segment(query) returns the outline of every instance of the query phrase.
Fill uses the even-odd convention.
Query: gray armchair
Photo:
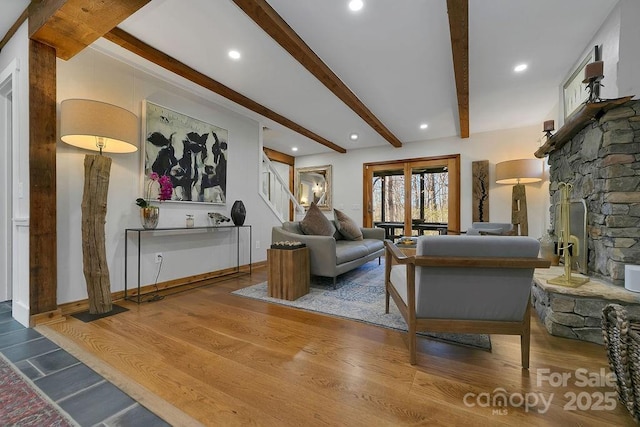
[[[467,235],[517,235],[517,231],[511,223],[504,223],[482,222],[473,222],[472,227],[467,230]]]
[[[488,333],[521,335],[522,367],[527,369],[529,364],[530,320],[530,294],[534,268],[548,268],[551,263],[538,257],[539,241],[529,237],[436,236],[422,236],[418,238],[416,256],[405,256],[393,243],[386,242],[385,282],[386,286],[386,310],[388,314],[390,297],[395,301],[408,326],[410,362],[416,364],[416,331],[467,333]]]

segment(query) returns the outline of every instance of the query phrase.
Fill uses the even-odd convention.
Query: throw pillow
[[[305,216],[300,223],[300,227],[303,233],[309,235],[333,236],[336,230],[334,226],[331,222],[322,212],[315,203],[312,202]]]
[[[351,240],[363,240],[363,235],[357,223],[352,219],[342,212],[334,208],[334,218],[337,225],[338,230],[346,239]]]

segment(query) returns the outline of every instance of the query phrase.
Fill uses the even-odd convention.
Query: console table
[[[240,226],[232,225],[220,225],[218,226],[203,226],[187,228],[188,227],[170,227],[150,229],[138,228],[125,228],[125,240],[124,291],[124,299],[136,302],[141,304],[140,261],[141,240],[142,235],[148,235],[152,236],[156,233],[173,232],[179,232],[184,231],[186,235],[193,232],[203,231],[206,232],[211,231],[236,229],[236,265],[234,270],[221,275],[222,276],[239,273],[240,271],[240,230],[243,229],[247,230],[249,234],[249,274],[252,274],[252,230],[251,225],[244,225]],[[137,237],[137,296],[128,297],[128,253],[129,237],[130,233]]]

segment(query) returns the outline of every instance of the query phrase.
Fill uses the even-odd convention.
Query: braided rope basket
[[[628,314],[624,307],[617,304],[609,304],[603,310],[603,320],[602,324],[604,343],[606,347],[609,363],[612,371],[616,377],[616,388],[619,399],[627,408],[636,422],[640,422],[640,319],[629,319]]]

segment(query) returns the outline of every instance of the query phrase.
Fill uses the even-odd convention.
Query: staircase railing
[[[294,210],[300,213],[304,213],[304,208],[298,202],[289,189],[288,180],[283,179],[265,153],[263,151],[262,156],[262,168],[260,176],[260,195],[281,222],[295,220],[290,217],[290,203],[292,203]]]

